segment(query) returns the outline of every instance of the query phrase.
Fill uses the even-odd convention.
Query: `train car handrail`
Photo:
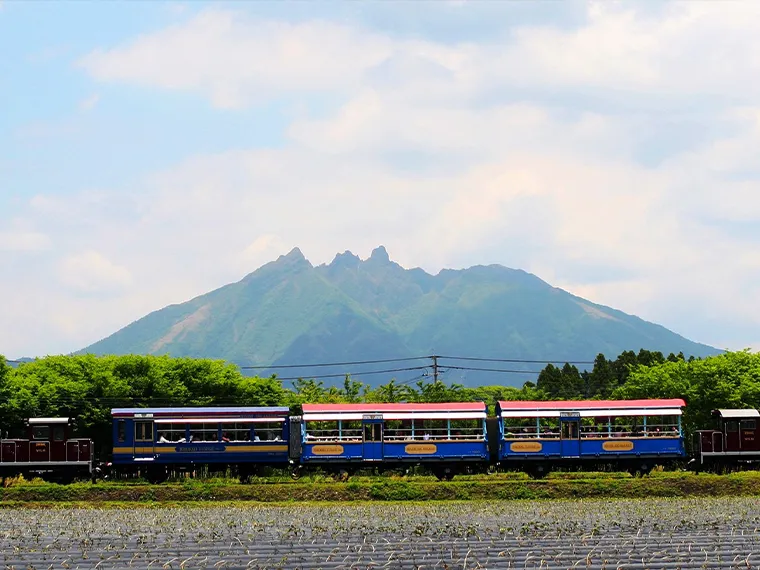
[[[724,450],[723,432],[719,431],[714,431],[712,434],[712,438],[713,452],[723,452]],[[719,436],[717,441],[720,445],[716,445],[716,436]]]

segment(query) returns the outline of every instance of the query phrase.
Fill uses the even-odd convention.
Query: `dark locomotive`
[[[122,477],[141,476],[153,482],[165,481],[173,472],[234,472],[244,481],[266,468],[289,468],[294,477],[313,468],[348,475],[360,469],[387,470],[424,465],[440,479],[449,479],[460,473],[519,469],[539,478],[555,468],[626,470],[643,476],[657,465],[683,464],[688,459],[680,420],[686,403],[678,398],[670,400],[499,402],[494,416],[488,417],[485,403],[304,404],[302,415],[292,415],[285,407],[167,408],[112,409],[113,445],[108,463],[94,463],[93,440],[74,437],[74,424],[67,418],[33,418],[27,421],[27,438],[0,441],[0,476],[39,476],[50,481],[68,482],[76,478],[95,478],[101,473]],[[716,427],[696,432],[690,464],[694,469],[719,470],[754,467],[760,462],[759,411],[722,409],[715,412]]]
[[[760,414],[756,409],[718,409],[713,412],[716,422],[716,429],[698,430],[695,435],[695,456],[692,462],[696,470],[708,470],[717,471],[734,469],[738,467],[757,467],[760,462],[760,437],[758,421]]]
[[[46,480],[64,483],[72,482],[75,478],[89,477],[94,478],[93,440],[73,437],[73,426],[70,418],[30,418],[26,425],[26,439],[1,439],[0,444],[0,474],[3,478],[21,475],[28,477],[39,476]]]

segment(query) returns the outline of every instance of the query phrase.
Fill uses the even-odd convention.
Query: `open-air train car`
[[[660,400],[574,401],[500,401],[496,410],[499,426],[498,461],[503,466],[521,468],[537,476],[547,473],[553,466],[585,466],[614,464],[635,473],[648,473],[654,465],[668,463],[686,456],[681,426],[681,415],[685,402],[680,399]]]
[[[486,405],[481,402],[471,403],[433,403],[303,404],[299,461],[302,466],[322,466],[329,469],[351,471],[366,467],[395,468],[406,465],[427,464],[439,478],[449,478],[471,466],[487,462],[489,458],[486,431]]]
[[[113,470],[117,473],[138,473],[153,481],[165,480],[171,470],[185,470],[202,466],[221,471],[229,467],[235,468],[243,480],[256,472],[258,466],[286,467],[288,463],[289,424],[287,407],[215,407],[211,408],[127,408],[113,409]]]

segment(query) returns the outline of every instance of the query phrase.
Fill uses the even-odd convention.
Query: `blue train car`
[[[126,408],[112,409],[113,427],[113,467],[116,472],[138,472],[153,481],[163,481],[171,470],[194,468],[205,466],[221,470],[229,466],[234,467],[243,479],[250,477],[258,466],[287,466],[289,432],[288,407],[211,407],[207,408]]]
[[[487,464],[489,457],[486,424],[486,407],[483,402],[471,403],[445,403],[423,404],[411,403],[375,404],[304,404],[301,428],[301,446],[300,463],[304,466],[320,466],[348,472],[366,467],[391,468],[416,464],[427,464],[439,478],[448,479],[472,466]]]
[[[686,457],[681,422],[682,410],[686,403],[680,399],[659,400],[573,401],[503,401],[498,403],[496,412],[499,428],[499,461],[502,466],[522,468],[537,476],[547,473],[553,465],[577,465],[581,466],[615,464],[634,473],[647,474],[656,464],[666,464]]]

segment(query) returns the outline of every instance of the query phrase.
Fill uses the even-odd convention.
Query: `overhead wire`
[[[240,369],[260,370],[295,368],[326,367],[335,366],[360,365],[381,363],[400,362],[411,361],[425,359],[429,359],[429,356],[419,356],[417,357],[411,357],[387,359],[382,359],[358,361],[337,362],[327,363],[293,364],[286,364],[280,365],[274,364],[266,366],[261,365],[255,366],[239,366]]]
[[[355,376],[359,377],[363,376],[387,373],[420,370],[428,368],[424,366],[413,367],[399,368],[383,370],[369,371],[349,372],[337,374],[314,375],[310,375],[302,377],[276,377],[277,380],[285,381],[289,381],[303,379],[335,378],[349,376]]]
[[[501,369],[488,368],[472,367],[465,367],[446,365],[445,368],[448,369],[452,369],[470,371],[482,371],[489,372],[508,373],[531,374],[540,374],[541,371],[525,370]]]
[[[577,364],[593,364],[595,361],[579,360],[540,360],[518,359],[504,359],[454,356],[441,355],[436,358],[443,359],[489,362],[518,363],[549,364],[562,364],[566,363]]]

